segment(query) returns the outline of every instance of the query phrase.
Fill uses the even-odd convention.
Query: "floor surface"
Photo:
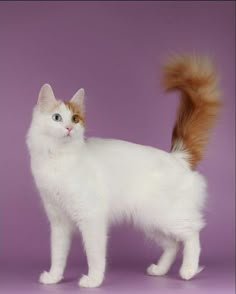
[[[37,281],[40,269],[33,267],[28,267],[16,268],[13,270],[1,268],[0,275],[0,287],[1,293],[8,294],[26,294],[47,293],[51,294],[78,293],[97,293],[101,294],[112,293],[152,293],[171,294],[169,293],[194,294],[198,293],[205,294],[230,294],[235,292],[234,274],[234,270],[232,266],[221,265],[215,266],[212,265],[205,268],[203,272],[202,272],[191,281],[183,281],[179,278],[175,269],[168,275],[164,277],[153,277],[147,276],[140,266],[136,267],[134,266],[114,268],[108,270],[104,284],[100,288],[92,289],[82,289],[77,286],[78,276],[82,274],[82,269],[73,268],[68,270],[64,281],[57,285],[40,285]]]

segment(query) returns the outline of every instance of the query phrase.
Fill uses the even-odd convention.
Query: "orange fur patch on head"
[[[79,119],[79,122],[84,125],[85,120],[84,115],[84,113],[77,104],[70,101],[64,101],[63,103],[65,104],[67,108],[71,111],[73,117],[73,115],[78,115]]]

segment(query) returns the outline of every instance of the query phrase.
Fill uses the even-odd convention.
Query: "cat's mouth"
[[[63,136],[66,138],[71,138],[72,137],[70,133],[69,132],[65,135]]]

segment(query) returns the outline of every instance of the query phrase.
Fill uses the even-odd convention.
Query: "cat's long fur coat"
[[[142,229],[147,236],[159,244],[164,250],[157,264],[150,265],[147,270],[148,274],[157,276],[166,274],[174,261],[179,245],[183,243],[183,260],[179,275],[184,279],[189,280],[200,271],[199,262],[200,249],[199,232],[205,226],[202,212],[206,196],[206,183],[203,176],[193,169],[202,156],[202,152],[207,140],[209,129],[215,120],[220,105],[215,72],[211,63],[207,58],[192,56],[179,56],[172,59],[164,68],[164,84],[167,90],[179,89],[182,96],[172,137],[172,145],[170,153],[154,148],[119,140],[94,138],[84,139],[84,92],[81,88],[69,102],[57,101],[49,84],[43,86],[33,113],[33,119],[27,135],[27,143],[30,154],[32,172],[49,220],[51,229],[51,267],[49,271],[41,273],[40,282],[46,284],[57,283],[62,279],[73,231],[77,229],[81,232],[88,262],[88,274],[80,278],[79,285],[83,287],[97,287],[103,282],[105,272],[107,236],[110,224],[126,218]]]

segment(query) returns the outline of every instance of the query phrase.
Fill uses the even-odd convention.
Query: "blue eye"
[[[60,114],[56,113],[57,114],[53,114],[52,118],[53,120],[58,122],[63,120],[62,119],[62,118]]]

